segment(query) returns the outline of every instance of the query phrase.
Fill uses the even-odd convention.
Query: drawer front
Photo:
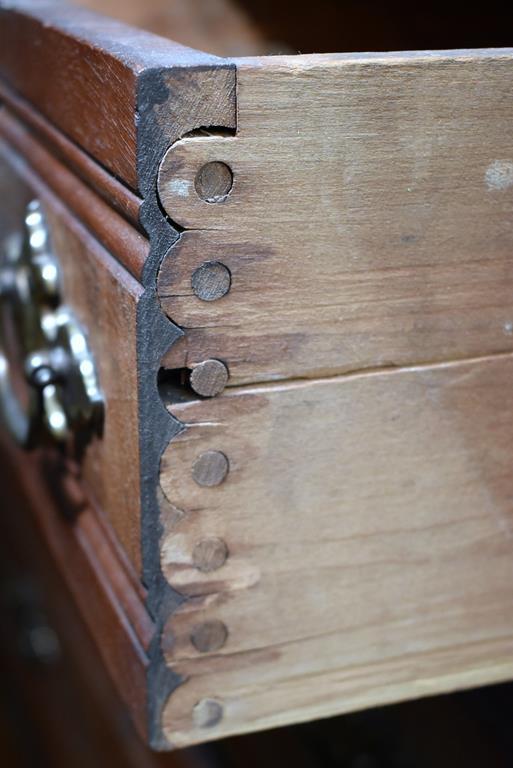
[[[13,214],[6,205],[0,223],[7,235],[34,194],[41,201],[62,273],[63,295],[86,330],[105,404],[102,431],[91,435],[71,464],[83,507],[70,521],[53,515],[45,467],[60,452],[48,449],[30,456],[14,451],[14,462],[41,481],[40,527],[142,732],[156,748],[167,748],[512,677],[511,459],[513,321],[511,255],[513,243],[512,50],[216,59],[90,15],[17,1],[14,9],[0,0],[1,41],[31,39],[26,68],[10,43],[0,55],[2,166]],[[113,72],[119,78],[119,99],[112,94]],[[66,78],[69,60],[79,64]]]
[[[105,403],[100,436],[94,436],[76,458],[80,466],[81,479],[93,503],[103,510],[136,569],[140,570],[140,509],[139,466],[136,341],[136,316],[137,304],[142,288],[107,252],[41,179],[33,174],[27,161],[5,142],[2,146],[1,172],[7,205],[3,207],[0,222],[4,242],[19,240],[23,237],[23,228],[28,204],[34,200],[40,201],[48,233],[50,249],[59,265],[63,303],[71,309],[84,329],[96,369],[101,395]]]
[[[136,309],[143,287],[112,257],[63,198],[53,191],[55,159],[3,109],[0,113],[0,175],[3,204],[0,216],[2,247],[2,365],[9,364],[1,382],[10,381],[16,400],[6,402],[2,385],[2,421],[17,405],[34,427],[29,450],[24,450],[2,424],[2,480],[7,486],[3,525],[18,547],[46,549],[77,608],[108,672],[142,734],[147,732],[147,652],[154,633],[153,623],[144,605],[145,592],[139,580],[141,565],[140,516],[140,476],[136,342]],[[26,406],[34,400],[35,391],[27,376],[27,361],[33,354],[47,354],[52,365],[66,352],[66,360],[57,374],[57,415],[63,405],[69,428],[68,434],[59,437],[44,423],[44,399],[34,411]],[[102,404],[93,425],[73,419],[79,400],[75,382],[72,386],[69,350],[59,335],[55,341],[49,322],[60,313],[68,314],[83,336],[72,335],[78,357],[73,376],[79,367]],[[45,254],[59,275],[59,299],[39,298],[34,268],[38,258],[38,236],[46,232]],[[71,202],[81,199],[95,211],[94,194],[58,162],[59,180],[71,177],[73,191]],[[19,287],[30,264],[29,292],[19,291],[14,302],[9,288],[12,269]],[[23,335],[24,321],[50,329],[42,345],[40,335]],[[40,228],[29,237],[25,222],[36,209],[42,214]],[[21,142],[11,143],[14,127]],[[33,170],[40,159],[43,176]],[[76,346],[85,342],[87,356]],[[23,542],[23,530],[31,543]],[[116,220],[114,215],[108,221],[112,227]]]

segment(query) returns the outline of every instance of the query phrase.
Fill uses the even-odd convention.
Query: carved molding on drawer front
[[[194,365],[207,354],[228,361],[231,385],[300,377],[314,377],[367,368],[425,363],[513,350],[511,305],[513,185],[494,183],[497,168],[507,169],[513,162],[511,56],[484,52],[452,59],[447,54],[419,55],[274,57],[270,61],[248,60],[238,63],[238,127],[236,136],[189,136],[173,145],[164,159],[159,174],[159,197],[170,218],[186,229],[158,275],[162,308],[188,333],[165,360],[166,366]],[[231,291],[214,302],[199,299],[191,286],[191,272],[205,262],[221,262],[231,273]],[[225,163],[233,173],[232,190],[216,204],[201,198],[196,188],[199,171],[209,163]]]
[[[9,145],[4,136],[5,120],[0,120],[0,175],[3,204],[0,215],[0,231],[7,242],[14,244],[20,239],[20,227],[27,202],[39,198],[47,222],[52,252],[58,260],[62,294],[87,333],[87,345],[93,352],[106,404],[104,429],[86,444],[81,440],[68,441],[56,449],[47,443],[35,452],[21,452],[2,430],[0,434],[6,530],[17,528],[28,552],[46,549],[66,580],[66,586],[96,643],[100,655],[142,734],[146,734],[146,653],[153,640],[154,627],[145,606],[145,591],[137,578],[140,561],[140,519],[139,446],[135,437],[138,422],[136,340],[136,306],[143,287],[107,252],[66,203],[47,186],[48,176],[52,179],[53,165],[36,169],[31,148],[39,154],[38,144]],[[7,349],[12,370],[22,376],[22,362],[14,344]],[[4,326],[11,339],[20,317],[15,313],[15,324]],[[48,249],[36,261],[52,264]],[[84,349],[79,338],[74,337],[75,354]],[[52,302],[48,301],[45,313],[46,324]],[[43,244],[39,234],[33,245]],[[24,286],[38,284],[28,279]],[[87,193],[76,180],[79,191]]]

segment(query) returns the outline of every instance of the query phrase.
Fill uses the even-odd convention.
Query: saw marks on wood
[[[180,745],[442,691],[505,679],[513,676],[513,476],[511,470],[511,437],[513,430],[513,358],[507,355],[459,363],[353,375],[321,380],[228,390],[218,398],[174,405],[170,409],[188,428],[170,444],[161,461],[161,485],[169,514],[163,509],[164,535],[161,548],[162,569],[172,587],[189,599],[168,620],[161,642],[168,664],[186,680],[170,698],[164,713],[164,728],[171,742]],[[221,451],[229,464],[229,472],[218,486],[199,486],[194,477],[195,463],[204,451]]]
[[[215,134],[187,137],[170,147],[160,169],[159,194],[168,215],[186,229],[163,263],[158,287],[163,310],[187,332],[163,360],[167,368],[193,367],[206,358],[220,359],[228,365],[231,385],[290,378],[324,376],[350,370],[462,358],[513,350],[513,186],[505,182],[513,157],[513,61],[511,51],[456,54],[278,57],[237,61],[238,127],[235,137]],[[231,286],[215,300],[202,300],[191,278],[205,263],[225,266]],[[216,202],[199,194],[198,186],[211,166],[228,166],[234,176]]]

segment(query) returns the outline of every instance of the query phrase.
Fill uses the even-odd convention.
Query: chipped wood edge
[[[180,233],[163,214],[157,197],[156,178],[161,159],[172,144],[191,131],[214,126],[234,132],[236,125],[235,86],[235,66],[221,59],[194,52],[188,62],[179,61],[176,67],[146,71],[139,78],[138,99],[138,175],[143,201],[140,212],[140,222],[150,239],[150,250],[142,274],[144,292],[138,304],[137,329],[139,404],[140,480],[141,484],[143,581],[148,591],[148,609],[157,626],[154,641],[149,650],[148,687],[148,726],[150,745],[157,749],[171,749],[169,731],[162,728],[162,713],[172,693],[184,680],[167,668],[160,642],[161,633],[170,615],[183,602],[183,597],[171,588],[162,571],[160,559],[160,541],[164,533],[168,503],[160,491],[160,457],[169,444],[185,427],[168,413],[160,397],[157,380],[162,358],[183,335],[183,331],[165,315],[159,303],[156,289],[159,269],[163,259],[179,239]]]

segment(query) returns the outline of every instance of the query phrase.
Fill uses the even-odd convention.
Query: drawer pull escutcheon
[[[0,303],[2,314],[0,325],[0,418],[17,444],[29,449],[48,440],[62,444],[74,436],[83,440],[100,433],[103,419],[103,397],[99,387],[95,365],[83,328],[69,307],[62,303],[60,265],[49,243],[49,235],[41,205],[38,201],[31,201],[26,210],[23,241],[18,244],[11,242],[5,244],[0,273]],[[15,342],[22,365],[26,392],[23,403],[19,396],[20,382],[15,383],[6,349]],[[9,338],[6,330],[10,321],[12,331]]]

